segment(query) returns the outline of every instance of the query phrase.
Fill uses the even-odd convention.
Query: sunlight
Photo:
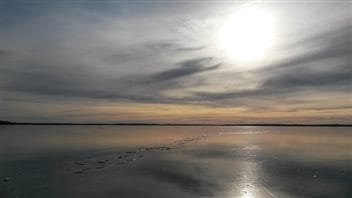
[[[273,38],[273,19],[271,15],[265,11],[253,8],[249,8],[241,11],[234,15],[228,20],[224,24],[221,28],[219,32],[219,39],[221,48],[225,50],[229,57],[233,58],[240,61],[251,61],[256,60],[263,57],[267,51],[272,45]]]

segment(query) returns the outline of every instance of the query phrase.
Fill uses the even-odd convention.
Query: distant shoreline
[[[245,124],[208,124],[188,123],[190,124],[184,123],[145,123],[141,122],[119,123],[46,123],[40,122],[36,123],[28,122],[16,122],[4,121],[0,121],[0,125],[57,125],[61,126],[68,125],[77,125],[98,126],[267,126],[276,127],[274,126],[281,127],[352,127],[352,124],[275,124],[271,123],[265,124],[266,123],[253,124],[249,123]]]

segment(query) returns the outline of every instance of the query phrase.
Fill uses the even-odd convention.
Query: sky
[[[104,122],[215,123],[291,123],[322,124],[331,123],[352,124],[352,2],[346,1],[159,1],[47,0],[1,0],[0,40],[1,104],[1,120],[29,122]],[[243,17],[246,10],[254,10],[256,17],[248,19]],[[260,13],[265,13],[271,20],[267,20]],[[259,49],[260,56],[253,57]]]

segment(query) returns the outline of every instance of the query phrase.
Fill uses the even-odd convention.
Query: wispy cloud
[[[57,3],[32,4],[6,1],[3,8],[5,12],[1,30],[1,69],[2,75],[1,86],[4,109],[3,119],[24,119],[20,110],[13,105],[20,101],[23,106],[36,106],[39,112],[43,101],[55,108],[59,102],[72,103],[78,100],[96,103],[100,101],[115,103],[128,102],[132,104],[179,105],[183,106],[201,105],[206,109],[235,107],[243,109],[246,113],[269,112],[290,112],[311,109],[322,112],[336,110],[335,114],[342,120],[349,116],[344,111],[351,106],[352,71],[351,12],[343,2],[332,5],[324,2],[314,3],[307,7],[297,2],[294,7],[278,3],[263,3],[263,7],[273,11],[279,16],[278,29],[283,28],[277,34],[281,37],[267,60],[255,64],[251,69],[246,69],[246,64],[232,61],[224,57],[224,53],[220,50],[215,36],[230,7],[237,8],[241,3],[196,3],[191,5],[184,3],[139,4],[115,2],[84,4]],[[342,11],[335,15],[330,15],[326,12],[333,9]],[[15,11],[24,17],[20,20],[12,18]],[[198,118],[206,119],[204,113],[199,110]],[[316,18],[308,18],[314,10]],[[41,113],[35,112],[36,118],[40,117]]]

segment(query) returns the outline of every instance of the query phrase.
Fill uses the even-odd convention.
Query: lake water
[[[67,198],[88,197],[107,198],[111,197],[128,198],[185,198],[208,197],[224,198],[307,197],[332,197],[347,198],[352,196],[352,128],[344,127],[245,127],[133,126],[0,126],[0,198],[20,198],[63,197]]]

